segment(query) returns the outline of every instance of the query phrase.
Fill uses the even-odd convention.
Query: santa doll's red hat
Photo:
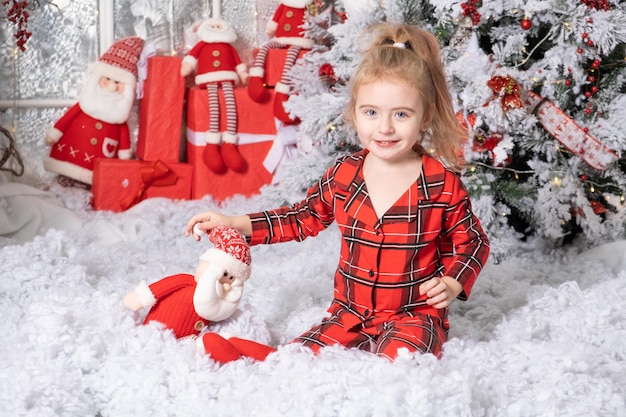
[[[143,39],[133,36],[116,41],[100,58],[97,62],[93,64],[91,71],[100,74],[106,75],[115,80],[130,85],[135,85],[138,73],[137,64],[140,59],[144,43]]]
[[[251,271],[251,258],[250,249],[243,236],[235,229],[228,227],[217,227],[208,232],[208,239],[213,243],[214,247],[209,249],[200,256],[200,259],[218,265],[232,275],[244,281],[250,277]]]

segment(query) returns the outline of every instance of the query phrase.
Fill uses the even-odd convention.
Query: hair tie
[[[397,48],[404,49],[406,48],[406,44],[404,43],[396,42],[395,44],[394,42],[392,46]]]

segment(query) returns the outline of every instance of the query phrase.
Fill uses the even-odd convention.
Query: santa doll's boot
[[[248,357],[260,361],[265,360],[268,355],[277,351],[273,347],[249,340],[239,338],[235,337],[232,337],[226,340],[239,352],[242,357]]]
[[[211,357],[215,361],[223,364],[237,360],[241,358],[241,356],[237,349],[227,340],[223,337],[216,333],[209,332],[202,335],[197,341],[198,348]]]
[[[204,334],[197,342],[200,349],[210,356],[214,360],[223,364],[245,357],[257,360],[263,360],[271,353],[276,351],[275,348],[259,343],[253,341],[232,337],[228,339],[216,333],[209,332]]]
[[[284,103],[288,100],[290,91],[290,86],[280,82],[275,85],[275,94],[273,106],[274,116],[283,123],[288,125],[292,125],[300,123],[300,120],[297,118],[293,118],[285,111],[284,107]]]
[[[220,146],[221,138],[220,133],[211,132],[207,132],[205,137],[206,141],[205,149],[204,149],[202,157],[205,164],[213,173],[217,174],[221,174],[226,172],[226,166],[224,163],[220,154]]]
[[[249,72],[248,84],[247,89],[249,97],[254,101],[260,103],[267,102],[270,98],[270,94],[266,86],[264,79],[264,68],[260,67],[252,67]]]
[[[238,136],[235,134],[225,132],[222,136],[223,140],[221,147],[221,157],[226,167],[237,173],[245,172],[247,168],[247,164],[246,162],[240,153],[237,145],[238,141]]]

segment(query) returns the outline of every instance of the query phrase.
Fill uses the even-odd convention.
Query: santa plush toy
[[[281,0],[271,20],[267,22],[266,32],[270,40],[261,46],[257,52],[253,66],[249,74],[248,92],[251,99],[257,102],[265,102],[269,100],[270,95],[266,88],[264,70],[268,52],[273,48],[288,48],[287,54],[280,81],[276,84],[273,108],[275,117],[286,124],[297,124],[299,120],[291,118],[284,108],[284,102],[288,99],[293,87],[293,83],[289,75],[290,71],[302,50],[310,50],[314,44],[313,40],[305,36],[303,25],[306,19],[307,6],[313,3],[313,0]]]
[[[78,102],[67,111],[46,133],[45,143],[51,147],[50,154],[44,161],[44,169],[60,175],[59,180],[62,185],[75,185],[87,188],[91,185],[95,160],[99,158],[110,158],[131,159],[131,142],[127,123],[135,97],[135,89],[137,81],[137,69],[144,43],[140,37],[127,37],[116,42],[91,67],[87,74]]]
[[[232,45],[237,39],[236,32],[228,22],[218,18],[211,18],[201,22],[195,31],[200,39],[183,59],[181,67],[181,75],[186,76],[195,72],[195,84],[207,90],[208,96],[210,117],[209,122],[209,129],[205,135],[206,145],[203,155],[203,160],[210,170],[219,174],[225,172],[228,168],[236,172],[244,172],[247,166],[237,147],[238,141],[237,129],[238,121],[237,109],[234,92],[234,85],[238,83],[245,84],[248,78],[247,67],[241,60],[236,50]],[[218,98],[218,91],[221,86],[224,95],[226,123],[226,131],[220,134],[220,108]]]
[[[143,323],[159,322],[172,331],[177,338],[198,337],[198,346],[215,360],[223,363],[238,359],[243,356],[261,360],[276,349],[253,341],[210,332],[203,332],[210,323],[224,320],[230,317],[236,310],[243,293],[244,284],[251,274],[251,259],[249,247],[241,234],[235,229],[227,227],[217,227],[208,233],[208,238],[214,246],[201,255],[194,274],[178,274],[166,277],[149,285],[144,280],[132,291],[125,295],[123,302],[125,306],[134,311],[144,308],[150,309]],[[198,235],[202,233],[196,229],[194,233]]]

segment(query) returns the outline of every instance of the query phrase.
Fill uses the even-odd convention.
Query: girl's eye
[[[400,118],[404,118],[408,117],[408,114],[406,112],[400,111],[396,113],[396,117]]]
[[[371,109],[365,110],[365,115],[371,117],[376,115],[376,111]]]

